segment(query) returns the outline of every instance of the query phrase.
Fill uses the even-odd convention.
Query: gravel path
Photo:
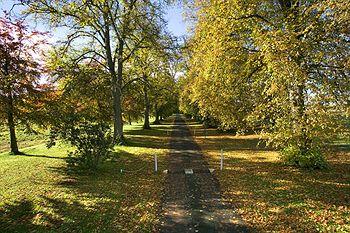
[[[177,232],[249,232],[248,228],[244,225],[240,217],[235,213],[234,208],[222,200],[220,190],[220,185],[215,175],[209,172],[209,168],[198,145],[194,141],[182,115],[176,115],[175,124],[172,132],[170,145],[171,151],[168,157],[169,163],[169,171],[167,175],[167,181],[162,210],[163,218],[160,232],[168,233]],[[185,174],[185,169],[192,169],[194,174]]]

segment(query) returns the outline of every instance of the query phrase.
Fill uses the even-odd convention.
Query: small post
[[[194,128],[194,133],[193,134],[195,138],[196,135],[196,130]]]
[[[223,149],[221,149],[221,155],[220,166],[220,170],[223,170],[223,161],[224,157],[223,153]]]
[[[207,138],[207,132],[206,128],[204,129],[205,139]]]
[[[155,164],[155,172],[159,171],[158,170],[158,164],[157,159],[157,155],[154,156]]]

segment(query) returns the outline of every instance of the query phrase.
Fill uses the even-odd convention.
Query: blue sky
[[[187,35],[186,30],[186,24],[183,19],[182,14],[182,8],[178,5],[174,5],[169,7],[168,8],[166,12],[165,18],[168,22],[168,30],[174,35],[179,37]],[[0,11],[1,11],[0,15],[3,15],[3,11],[6,10],[8,11],[11,7],[14,2],[13,0],[0,0]],[[48,30],[43,28],[40,24],[38,30]],[[15,9],[20,10],[19,6]]]
[[[183,10],[179,5],[175,5],[170,7],[167,9],[166,19],[168,22],[168,29],[176,36],[184,36],[187,34],[186,31],[186,24],[184,20],[182,14],[183,14]]]

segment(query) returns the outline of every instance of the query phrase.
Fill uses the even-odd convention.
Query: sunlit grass
[[[7,232],[45,232],[50,231],[59,232],[153,232],[159,221],[158,213],[164,176],[161,172],[154,174],[154,156],[157,155],[160,170],[166,167],[164,158],[168,150],[167,145],[168,139],[166,130],[170,130],[169,126],[153,126],[153,130],[143,131],[140,123],[129,126],[125,126],[128,146],[116,146],[114,154],[94,173],[76,172],[67,168],[65,160],[67,156],[67,151],[72,150],[69,146],[61,144],[50,149],[45,148],[45,140],[32,140],[34,146],[20,148],[27,155],[19,156],[13,156],[6,152],[0,154],[0,230]],[[159,149],[152,147],[156,143],[161,143]]]
[[[18,141],[18,145],[20,149],[28,147],[37,145],[43,143],[47,140],[47,134],[48,134],[45,130],[41,129],[40,129],[35,133],[29,133],[22,127],[17,127],[16,134]],[[10,150],[9,141],[9,135],[8,130],[5,126],[0,126],[0,153],[5,152]]]

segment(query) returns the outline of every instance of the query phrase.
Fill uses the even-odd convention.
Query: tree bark
[[[302,81],[302,83],[299,83],[297,87],[296,96],[294,106],[297,112],[297,124],[299,125],[300,129],[300,140],[299,149],[301,150],[302,154],[305,154],[308,150],[309,139],[307,135],[306,118],[307,118],[306,114],[305,97],[305,81]]]
[[[129,113],[128,115],[128,119],[129,125],[132,125],[131,114]]]
[[[301,134],[298,135],[298,141],[297,145],[300,150],[302,154],[306,154],[309,149],[309,147],[311,140],[307,134],[307,129],[306,98],[306,81],[303,77],[299,77],[299,80],[295,80],[298,82],[296,86],[293,91],[294,93],[293,107],[296,113],[294,123],[297,128],[297,132]],[[291,23],[298,18],[300,2],[291,0],[279,0],[281,7],[285,10],[289,10],[293,9],[293,16]],[[299,47],[299,56],[296,57],[295,60],[299,67],[302,67],[302,56],[303,52]],[[298,32],[295,30],[296,34]],[[300,37],[298,41],[300,41]]]
[[[115,141],[120,143],[124,143],[123,125],[122,114],[122,87],[123,67],[123,61],[124,41],[120,37],[119,42],[118,54],[117,63],[117,74],[116,87],[117,85],[116,91],[114,111],[115,120],[114,133],[114,137]]]
[[[150,124],[149,118],[150,112],[150,103],[148,94],[148,90],[146,81],[146,77],[144,77],[144,82],[145,80],[144,87],[144,95],[145,107],[144,118],[144,122],[143,129],[151,129]]]
[[[121,99],[122,95],[121,94],[123,67],[123,49],[124,44],[122,39],[120,37],[119,41],[118,54],[118,59],[117,57],[118,64],[117,73],[115,67],[115,62],[113,59],[111,46],[110,39],[111,41],[110,34],[110,28],[108,16],[106,12],[104,16],[105,23],[104,27],[104,31],[105,49],[108,67],[111,78],[112,85],[113,107],[113,121],[114,131],[113,138],[115,143],[124,142],[123,131],[122,113],[122,109],[121,105],[122,103]]]
[[[159,123],[160,125],[160,116],[158,106],[159,105],[155,104],[155,119],[154,124],[158,125]]]
[[[15,129],[14,116],[13,99],[11,94],[9,94],[8,101],[7,117],[9,130],[10,136],[10,141],[11,153],[15,154],[16,155],[20,154],[18,147],[16,135]]]
[[[6,107],[7,120],[10,137],[10,143],[11,153],[17,155],[17,154],[21,154],[19,151],[17,142],[15,126],[14,117],[14,111],[13,98],[10,83],[8,87],[7,86],[8,91],[7,96],[4,98],[8,101],[5,102],[7,106]],[[9,75],[9,64],[10,64],[9,60],[6,59],[5,61],[4,68],[4,72],[5,76]]]

